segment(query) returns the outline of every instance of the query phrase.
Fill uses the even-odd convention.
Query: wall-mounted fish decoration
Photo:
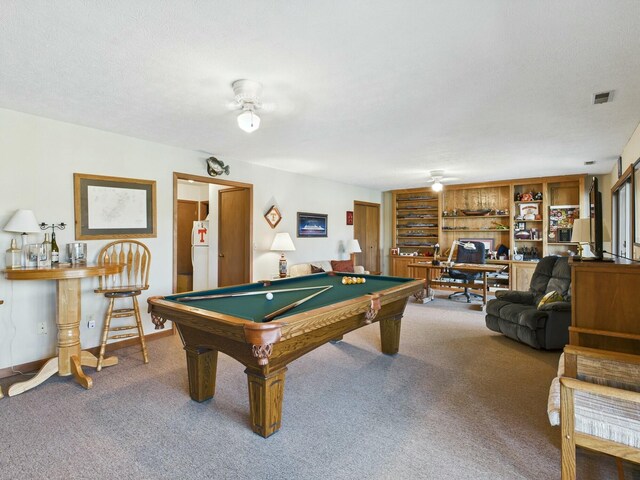
[[[215,177],[224,173],[228,175],[230,171],[230,167],[225,165],[223,162],[212,156],[206,160],[207,166],[207,171],[210,176]]]

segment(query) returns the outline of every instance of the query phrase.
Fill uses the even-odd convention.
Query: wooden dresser
[[[594,261],[582,262],[571,259],[570,263],[572,274],[572,325],[570,329],[570,344],[629,353],[640,354],[640,263],[621,260],[613,262],[600,262]]]

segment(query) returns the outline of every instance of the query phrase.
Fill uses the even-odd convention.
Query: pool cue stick
[[[283,314],[292,309],[304,303],[318,295],[319,295],[332,288],[332,286],[330,285],[322,290],[302,299],[290,304],[283,307],[267,315],[262,320],[266,322],[270,321],[276,317]]]
[[[175,299],[180,302],[185,302],[203,300],[222,298],[257,295],[264,295],[268,293],[276,294],[276,293],[318,289],[330,287],[326,285],[320,286],[304,287],[285,289],[270,290],[247,292],[240,293],[218,294],[195,296],[186,296]]]

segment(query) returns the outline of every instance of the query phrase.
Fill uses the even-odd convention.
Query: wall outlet
[[[37,324],[37,334],[42,335],[47,334],[47,326],[45,322],[40,322],[38,323]]]
[[[96,327],[96,325],[95,320],[89,320],[87,323],[87,327],[90,329],[92,329]]]

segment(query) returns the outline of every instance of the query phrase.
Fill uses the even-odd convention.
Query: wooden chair
[[[576,479],[576,445],[616,457],[619,478],[624,479],[622,460],[640,463],[640,356],[567,345],[564,352],[565,360],[565,376],[560,377],[560,402],[562,441],[562,480],[572,480]]]
[[[113,340],[139,336],[144,363],[149,363],[137,297],[145,290],[149,288],[148,282],[151,257],[149,249],[141,242],[134,240],[119,240],[108,244],[99,252],[98,265],[113,264],[119,264],[124,266],[122,273],[99,277],[99,288],[94,290],[97,293],[103,294],[110,300],[105,317],[97,366],[96,370],[101,371],[106,347],[108,340]],[[136,325],[111,326],[112,318],[135,317]],[[132,303],[131,307],[115,309],[115,300],[131,297]],[[121,332],[135,329],[138,333],[117,333],[110,336],[109,332]]]

